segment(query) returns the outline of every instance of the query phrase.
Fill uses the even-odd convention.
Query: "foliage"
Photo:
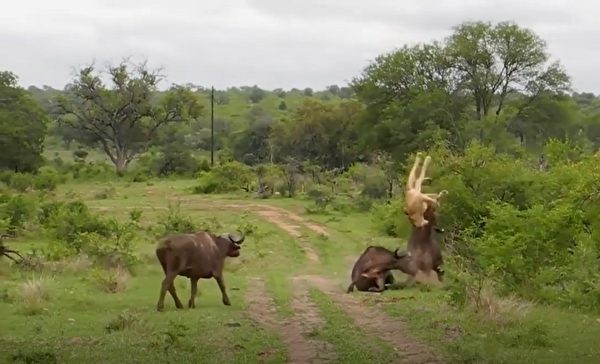
[[[313,202],[316,208],[316,211],[320,212],[324,212],[329,205],[333,202],[334,196],[330,188],[326,186],[320,185],[315,185],[307,191],[307,195]]]
[[[0,149],[2,153],[0,157],[0,170],[8,169],[17,172],[34,172],[43,162],[43,144],[47,131],[47,116],[43,109],[17,84],[17,76],[10,72],[0,71]]]
[[[276,165],[270,164],[260,164],[254,167],[254,171],[256,176],[256,180],[257,190],[258,197],[265,198],[270,197],[274,193],[276,184],[281,180],[281,176],[282,172]]]
[[[31,223],[37,207],[37,202],[33,196],[20,194],[16,195],[10,195],[4,194],[0,196],[0,219],[5,226],[6,232],[12,235],[16,235],[27,227]]]
[[[77,78],[69,85],[67,95],[57,99],[60,117],[59,121],[77,132],[74,136],[81,143],[91,146],[100,146],[114,164],[118,173],[123,173],[135,156],[146,149],[149,142],[161,127],[169,123],[187,121],[196,117],[201,113],[202,107],[193,92],[186,87],[174,86],[157,105],[152,99],[152,93],[156,91],[161,78],[157,71],[149,71],[144,64],[134,65],[134,71],[130,71],[126,62],[122,62],[118,65],[109,67],[108,72],[112,87],[107,87],[93,65],[81,69]]]
[[[75,253],[79,253],[83,247],[82,245],[81,234],[94,233],[106,238],[110,236],[111,230],[108,222],[93,214],[85,203],[81,201],[72,201],[70,202],[51,202],[45,203],[40,206],[39,220],[43,227],[50,233],[51,237],[65,242],[73,249]]]
[[[179,203],[174,205],[170,203],[168,209],[168,213],[164,214],[159,220],[159,228],[158,235],[163,236],[170,234],[177,233],[193,233],[196,229],[196,225],[194,224],[189,216],[184,215],[181,211]]]
[[[124,310],[106,324],[105,329],[107,333],[110,333],[124,330],[133,326],[141,320],[138,315],[128,310]]]
[[[569,78],[558,62],[550,63],[545,44],[533,31],[507,22],[495,24],[480,22],[465,22],[454,27],[452,34],[443,41],[404,47],[377,57],[352,83],[359,99],[365,103],[368,112],[362,116],[359,129],[364,136],[361,140],[364,148],[385,150],[398,159],[403,159],[423,146],[444,140],[451,149],[462,150],[473,137],[483,140],[491,128],[495,131],[489,136],[498,143],[514,144],[516,136],[521,145],[536,144],[539,131],[544,130],[547,136],[565,137],[573,132],[573,122],[566,122],[560,115],[569,115],[569,104],[560,101],[563,93],[569,88]],[[499,140],[498,136],[506,133],[512,137]],[[555,110],[551,113],[549,105]]]
[[[248,166],[236,161],[231,161],[217,165],[208,172],[201,172],[198,178],[198,184],[194,188],[194,193],[211,193],[234,192],[242,190],[249,191],[253,180],[253,172]]]
[[[600,225],[597,204],[600,194],[598,156],[586,156],[574,163],[567,158],[561,160],[555,159],[548,171],[540,171],[536,164],[526,159],[495,153],[493,148],[474,143],[461,155],[438,153],[441,166],[433,174],[434,186],[443,186],[450,191],[442,204],[440,220],[448,234],[446,245],[450,250],[468,261],[467,268],[478,275],[490,278],[500,293],[517,292],[524,296],[597,310],[599,277],[597,272],[582,267],[582,263],[596,265],[600,262],[600,247],[597,229]],[[548,149],[560,149],[554,140],[547,144]]]
[[[127,287],[127,283],[130,278],[128,272],[121,267],[117,266],[117,267],[106,270],[96,270],[93,272],[93,276],[100,288],[104,291],[110,293],[118,293],[124,291]]]

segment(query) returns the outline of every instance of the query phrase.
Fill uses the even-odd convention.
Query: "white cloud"
[[[274,0],[164,1],[102,0],[88,1],[66,0],[45,1],[21,0],[4,4],[0,19],[0,69],[8,69],[18,74],[23,85],[49,85],[61,87],[70,80],[72,68],[95,60],[99,63],[114,62],[125,56],[147,57],[152,66],[163,66],[170,82],[188,82],[221,88],[225,87],[257,84],[264,88],[321,87],[335,83],[342,84],[359,74],[374,56],[404,45],[440,39],[451,33],[451,27],[467,20],[514,21],[533,30],[546,40],[553,58],[561,60],[572,78],[576,90],[600,93],[600,77],[594,67],[599,56],[600,24],[596,20],[600,7],[593,1],[574,1],[508,0],[500,1],[450,0],[392,1]]]

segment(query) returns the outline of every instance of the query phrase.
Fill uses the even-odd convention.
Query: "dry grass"
[[[61,260],[53,262],[48,262],[44,263],[44,269],[56,273],[81,273],[89,271],[89,270],[93,264],[92,260],[86,255],[83,254],[75,257],[65,258]]]
[[[18,292],[20,300],[19,304],[22,311],[25,315],[35,315],[41,313],[44,309],[45,303],[50,299],[50,288],[48,279],[40,277],[38,278],[33,277],[19,286],[19,290]]]
[[[520,320],[524,318],[533,306],[533,304],[518,298],[515,296],[499,297],[493,293],[491,288],[485,287],[477,294],[471,294],[469,300],[474,309],[486,319],[489,321],[500,324],[505,324]]]
[[[95,273],[96,279],[99,285],[103,291],[111,293],[116,293],[124,291],[127,289],[127,283],[131,277],[128,271],[124,268],[118,266],[118,267],[107,269],[109,270],[100,270]]]
[[[64,267],[66,271],[73,273],[79,273],[88,271],[91,267],[93,263],[91,259],[86,255],[80,255],[66,261]]]

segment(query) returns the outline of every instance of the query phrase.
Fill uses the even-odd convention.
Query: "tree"
[[[276,161],[284,161],[287,157],[292,157],[318,164],[327,168],[343,168],[355,159],[358,136],[355,127],[357,117],[362,109],[360,103],[349,101],[336,105],[326,104],[320,101],[312,99],[307,99],[294,111],[291,122],[275,124],[271,135],[274,145]]]
[[[148,144],[162,126],[169,123],[187,121],[201,115],[202,106],[196,95],[188,88],[174,85],[165,96],[158,102],[152,98],[162,77],[155,71],[149,71],[144,63],[135,65],[132,71],[124,61],[118,65],[108,67],[108,75],[112,84],[109,88],[102,80],[93,65],[83,68],[74,82],[66,87],[67,95],[58,99],[59,122],[66,124],[78,131],[77,138],[81,143],[94,147],[99,145],[115,165],[118,174],[122,174],[133,159],[147,148]]]
[[[507,142],[514,143],[513,137],[506,132],[508,124],[514,131],[528,129],[519,123],[526,121],[525,114],[547,118],[540,112],[532,113],[533,108],[543,104],[541,99],[558,97],[569,89],[569,78],[558,62],[550,63],[545,43],[531,31],[506,22],[493,25],[481,22],[467,22],[455,27],[453,34],[442,42],[405,46],[395,51],[378,56],[351,84],[359,99],[366,105],[367,111],[361,119],[362,148],[379,149],[391,153],[395,158],[402,159],[408,154],[433,143],[442,142],[453,150],[463,149],[471,138],[497,137],[490,130],[501,128]]]
[[[248,123],[248,127],[240,132],[234,137],[232,145],[233,153],[236,159],[242,161],[247,164],[252,165],[265,162],[270,160],[271,154],[269,139],[273,123],[271,115],[258,105],[254,105],[244,117]]]
[[[335,85],[332,85],[326,86],[326,90],[330,92],[333,95],[338,96],[340,93],[340,88],[339,86],[334,84]]]
[[[501,112],[508,94],[517,91],[529,91],[529,87],[539,79],[544,77],[550,68],[555,68],[554,72],[559,71],[559,67],[555,65],[547,66],[548,58],[545,42],[529,29],[524,29],[513,23],[507,22],[502,22],[493,26],[489,23],[481,22],[466,22],[456,27],[454,32],[447,41],[447,48],[452,66],[458,72],[463,88],[470,93],[474,101],[478,121],[494,109],[497,116]],[[563,76],[561,82],[553,86],[554,90],[558,91],[568,86],[568,78]]]
[[[0,148],[2,152],[0,158],[0,168],[12,170],[18,172],[33,172],[42,164],[43,160],[42,156],[44,139],[46,135],[48,119],[46,114],[43,110],[17,83],[18,77],[9,71],[1,71],[0,76]]]
[[[266,92],[258,87],[259,86],[254,85],[250,90],[248,97],[248,99],[250,102],[255,104],[260,102],[265,96]]]

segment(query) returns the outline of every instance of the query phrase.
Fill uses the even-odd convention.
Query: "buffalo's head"
[[[245,238],[242,233],[238,234],[226,233],[220,236],[219,238],[224,240],[227,242],[228,246],[227,256],[232,257],[238,257],[240,254],[240,244],[242,244]]]

